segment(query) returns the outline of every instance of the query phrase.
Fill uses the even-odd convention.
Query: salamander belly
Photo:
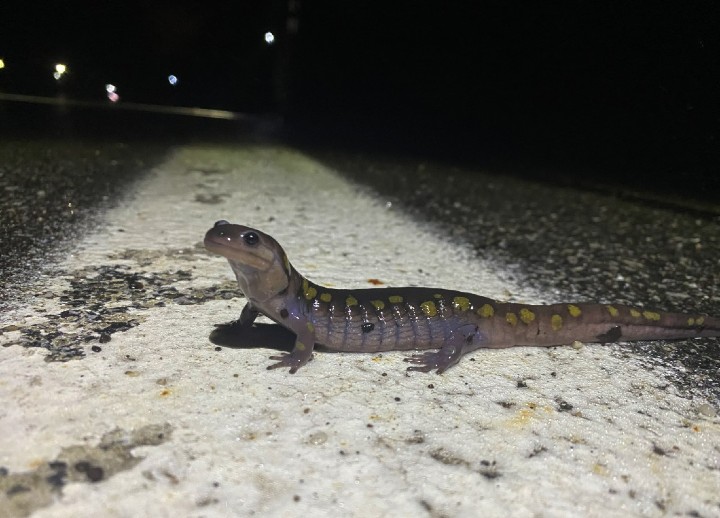
[[[471,314],[473,305],[466,294],[437,289],[419,288],[404,288],[396,291],[391,288],[383,289],[367,289],[351,291],[332,290],[308,283],[307,289],[314,296],[307,300],[303,312],[315,330],[315,342],[334,350],[360,352],[419,349],[436,349],[442,347],[456,330],[477,322],[477,317]],[[471,296],[477,299],[481,303],[488,299]]]
[[[372,352],[394,350],[426,349],[439,348],[444,344],[452,329],[465,323],[450,313],[442,316],[436,312],[429,316],[416,301],[399,300],[390,296],[389,300],[377,299],[361,300],[354,291],[353,295],[342,297],[343,304],[311,304],[308,316],[314,327],[316,342],[334,350],[360,352]],[[381,290],[371,290],[376,297]]]

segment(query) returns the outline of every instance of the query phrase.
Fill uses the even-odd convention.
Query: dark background
[[[0,91],[105,101],[104,83],[117,83],[120,101],[219,108],[247,113],[282,116],[281,136],[298,145],[434,159],[553,181],[645,193],[715,203],[720,189],[718,176],[720,104],[720,3],[711,1],[591,2],[313,1],[194,2],[3,2],[0,6],[0,53],[7,65],[0,73]],[[70,72],[60,83],[52,78],[52,65],[60,60],[68,64]],[[180,77],[180,85],[171,88],[165,79],[170,72]],[[277,42],[267,46],[262,35],[272,30]]]

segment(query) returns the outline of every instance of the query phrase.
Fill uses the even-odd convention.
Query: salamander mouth
[[[258,256],[250,251],[234,245],[232,241],[225,237],[211,236],[206,236],[204,243],[206,249],[211,252],[222,256],[238,264],[251,264],[257,267]]]
[[[205,249],[211,252],[221,255],[230,259],[232,255],[232,249],[228,245],[228,243],[222,243],[214,240],[217,239],[209,236],[205,236]]]

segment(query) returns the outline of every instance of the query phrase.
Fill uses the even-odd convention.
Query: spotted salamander
[[[291,265],[282,247],[270,236],[254,229],[220,220],[206,234],[204,241],[206,248],[227,258],[236,276],[240,288],[248,300],[236,324],[241,328],[249,328],[260,313],[297,334],[292,352],[269,357],[276,362],[267,369],[287,367],[293,374],[311,359],[314,344],[320,344],[332,350],[351,352],[367,352],[433,349],[404,359],[412,365],[407,370],[441,373],[458,362],[463,355],[478,348],[503,348],[515,346],[550,346],[571,344],[575,341],[607,343],[621,341],[720,336],[720,317],[651,311],[627,305],[570,303],[543,305],[505,303],[469,293],[433,288],[376,288],[349,290],[327,288],[309,281]]]

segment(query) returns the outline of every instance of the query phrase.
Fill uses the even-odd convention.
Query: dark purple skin
[[[368,352],[434,349],[405,359],[412,364],[407,370],[441,373],[458,362],[463,355],[478,348],[503,348],[517,346],[545,346],[568,345],[576,341],[607,343],[623,341],[691,338],[720,336],[720,318],[707,316],[653,311],[617,304],[571,304],[531,305],[500,302],[473,294],[443,289],[406,287],[347,290],[326,288],[309,281],[293,268],[281,246],[270,236],[254,229],[220,220],[207,232],[204,241],[206,248],[227,258],[248,301],[237,323],[241,329],[251,327],[258,314],[263,314],[296,334],[295,346],[291,352],[269,357],[277,361],[267,369],[287,367],[293,374],[311,358],[314,345],[320,344],[330,349],[347,352]]]

